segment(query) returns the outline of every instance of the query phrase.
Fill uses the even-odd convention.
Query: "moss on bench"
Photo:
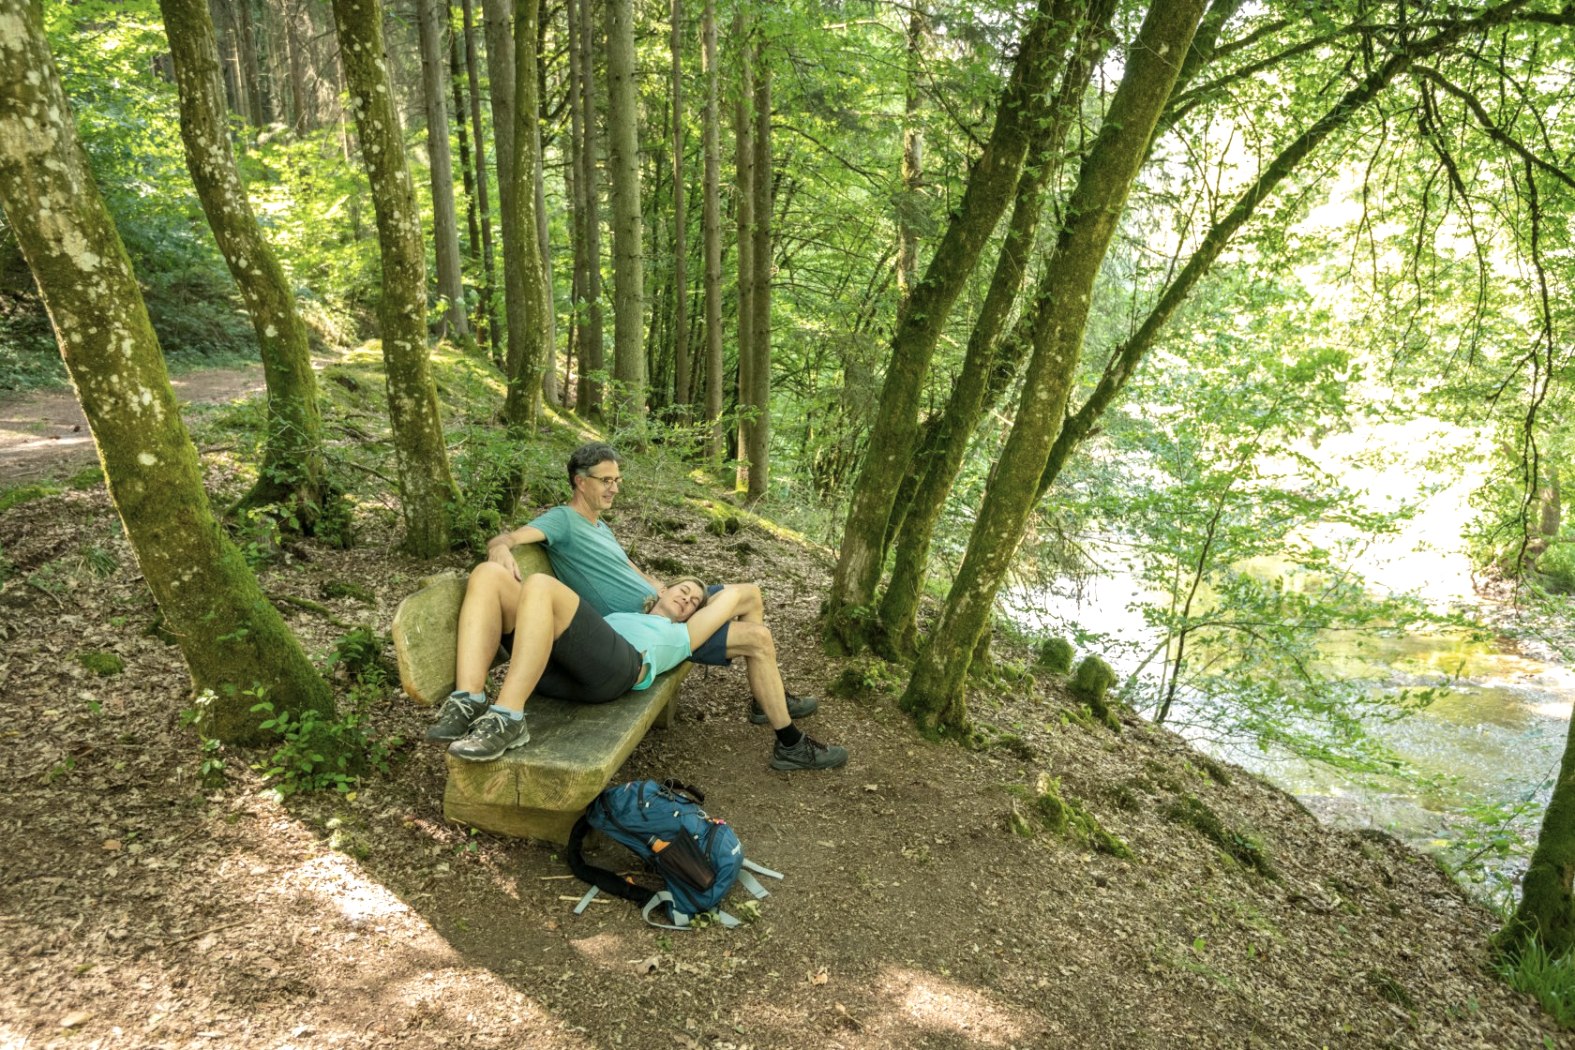
[[[533,695],[526,706],[532,740],[492,762],[474,763],[446,755],[448,775],[444,798],[444,816],[494,833],[564,843],[577,815],[602,790],[653,724],[671,726],[680,684],[692,665],[686,662],[660,676],[648,690],[630,693],[608,704],[587,705]],[[430,706],[442,700],[454,687],[458,615],[465,591],[465,578],[453,574],[431,578],[399,605],[391,629],[403,689],[418,704]],[[551,571],[544,551],[533,544],[513,551],[522,575]]]

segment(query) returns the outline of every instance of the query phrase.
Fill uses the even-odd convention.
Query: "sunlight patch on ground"
[[[308,860],[279,879],[279,890],[283,892],[316,897],[337,908],[346,920],[355,925],[408,913],[408,906],[384,887],[367,879],[354,869],[351,862],[341,854],[329,853]]]
[[[1028,1019],[1017,1009],[998,1002],[984,992],[933,974],[901,968],[889,968],[876,988],[892,1003],[892,1023],[906,1022],[927,1029],[956,1032],[972,1042],[996,1046],[1020,1044],[1029,1028]]]

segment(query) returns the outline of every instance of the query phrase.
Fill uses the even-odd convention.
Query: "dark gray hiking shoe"
[[[800,697],[790,692],[786,694],[787,707],[790,718],[796,721],[813,715],[818,709],[818,700],[813,697]],[[749,719],[751,723],[759,725],[768,724],[769,719],[757,700],[751,699]]]
[[[467,761],[489,761],[499,758],[508,750],[524,745],[531,739],[525,717],[512,719],[497,711],[489,710],[482,714],[471,724],[469,733],[449,746],[448,753]]]
[[[848,751],[842,746],[823,744],[804,734],[798,744],[787,748],[778,742],[774,746],[770,765],[772,769],[785,771],[838,768],[845,764],[848,758]]]
[[[427,740],[433,742],[451,742],[464,737],[477,717],[490,706],[484,696],[473,700],[467,692],[454,691],[441,705],[435,723],[429,727],[425,735]]]

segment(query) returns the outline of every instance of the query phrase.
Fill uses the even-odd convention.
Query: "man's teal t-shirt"
[[[687,626],[668,620],[665,616],[637,613],[614,613],[606,616],[606,623],[641,653],[649,671],[632,689],[641,690],[648,688],[657,676],[681,663],[692,654]]]
[[[547,511],[528,524],[546,535],[545,545],[554,575],[604,616],[618,612],[641,612],[646,599],[656,594],[655,589],[632,568],[626,555],[604,522],[591,523],[569,506],[563,505]]]

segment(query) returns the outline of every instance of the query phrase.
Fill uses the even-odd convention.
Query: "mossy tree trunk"
[[[504,420],[513,428],[533,428],[541,412],[543,383],[551,346],[548,335],[550,296],[537,225],[537,185],[541,179],[536,130],[538,119],[537,36],[538,0],[515,0],[513,30],[513,128],[508,144],[511,158],[505,178],[512,183],[512,191],[504,194],[503,232],[505,268],[518,267],[518,282],[506,275],[506,288],[516,288],[523,301],[509,311],[508,387],[503,413]],[[505,147],[499,143],[500,157]]]
[[[901,704],[926,731],[965,731],[968,724],[964,687],[973,652],[990,623],[994,599],[1023,534],[1041,474],[1062,421],[1080,355],[1094,283],[1160,115],[1203,12],[1204,0],[1171,0],[1151,6],[1133,46],[1128,49],[1126,69],[1068,203],[1065,223],[1043,274],[1033,305],[1033,349],[1013,427],[992,473],[962,562],[939,620],[917,660]]]
[[[226,742],[257,742],[261,717],[249,711],[259,693],[281,710],[331,712],[331,693],[211,513],[196,452],[186,429],[128,256],[92,178],[43,33],[38,8],[27,0],[0,0],[0,204],[37,283],[98,450],[110,495],[151,592],[180,645],[196,688],[213,690],[217,699],[203,709],[205,731]]]
[[[614,376],[618,383],[618,416],[628,423],[645,410],[647,375],[645,350],[642,344],[644,303],[643,246],[640,177],[637,136],[638,98],[635,81],[634,9],[632,0],[607,0],[608,162],[613,213],[614,307]]]
[[[866,643],[859,610],[870,610],[883,566],[888,521],[897,492],[891,480],[906,474],[914,444],[919,403],[933,351],[951,311],[1017,185],[1032,130],[1043,114],[1045,97],[1078,14],[1087,5],[1066,0],[1039,0],[1000,100],[991,136],[972,169],[962,197],[919,283],[914,288],[899,316],[877,411],[862,465],[855,480],[839,558],[827,604],[826,643],[833,652],[859,649]]]
[[[1575,867],[1575,722],[1572,722],[1558,777],[1541,825],[1536,847],[1521,883],[1521,897],[1514,913],[1496,938],[1498,949],[1515,958],[1534,938],[1554,959],[1575,950]]]
[[[908,505],[893,508],[893,570],[878,610],[878,629],[873,640],[888,657],[912,657],[916,647],[916,614],[926,575],[934,533],[978,422],[1005,391],[1027,351],[1027,330],[1002,341],[1001,333],[1020,292],[1037,231],[1046,188],[1058,169],[1058,160],[1091,76],[1106,48],[1115,0],[1100,0],[1091,6],[1073,60],[1068,64],[1048,118],[1035,130],[1025,172],[1018,185],[1012,213],[988,290],[971,331],[963,365],[940,419],[926,434],[914,462],[919,480],[908,495]]]
[[[480,326],[492,352],[496,353],[497,330],[494,297],[495,279],[494,252],[486,146],[479,79],[479,61],[476,46],[472,0],[461,0],[466,78],[469,91],[470,119],[474,143],[476,203],[480,225],[483,276],[481,292]]]
[[[579,341],[582,359],[576,405],[581,415],[600,418],[603,412],[605,359],[602,302],[600,180],[597,164],[598,125],[594,60],[595,20],[591,0],[570,0],[570,46],[578,56],[575,96],[580,111],[582,132],[577,160],[576,193],[583,197],[584,207],[580,225],[585,261],[582,316],[583,329]]]
[[[180,126],[186,159],[203,209],[230,272],[240,290],[256,335],[267,384],[267,445],[257,481],[239,505],[243,507],[281,506],[280,523],[310,533],[329,494],[322,450],[322,425],[306,330],[300,318],[291,286],[257,223],[236,166],[226,125],[226,105],[214,26],[205,0],[161,0],[160,6],[170,46],[180,104]]]
[[[378,0],[334,0],[333,7],[345,78],[376,214],[381,263],[381,295],[378,310],[407,549],[416,556],[433,556],[449,549],[451,507],[458,494],[449,470],[435,387],[431,376],[426,327],[425,257],[419,218],[389,84],[382,31],[382,7]]]

